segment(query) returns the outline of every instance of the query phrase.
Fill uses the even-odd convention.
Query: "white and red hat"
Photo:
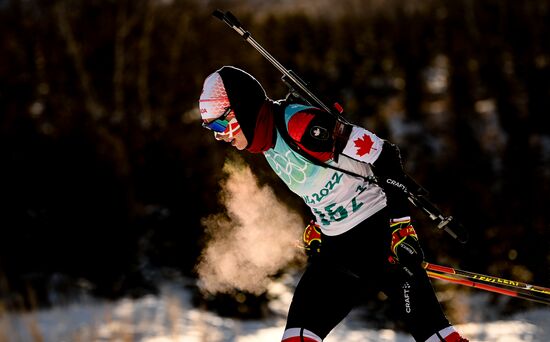
[[[221,116],[230,105],[229,99],[222,79],[218,72],[214,72],[208,76],[204,82],[203,89],[199,101],[199,107],[201,116],[203,120],[215,119]]]

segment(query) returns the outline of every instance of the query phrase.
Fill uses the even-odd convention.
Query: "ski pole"
[[[437,265],[425,262],[422,264],[430,277],[481,289],[506,295],[534,301],[550,305],[550,288],[532,285],[526,283],[489,276],[471,272],[456,269],[446,266]]]
[[[532,294],[519,292],[514,290],[506,289],[466,279],[456,278],[450,275],[445,274],[441,274],[431,271],[427,271],[428,276],[432,278],[441,280],[453,283],[467,286],[483,290],[513,297],[532,301],[548,305],[550,305],[550,298],[539,296]]]
[[[522,290],[537,293],[550,296],[550,288],[546,288],[541,286],[537,286],[517,281],[504,279],[487,275],[456,269],[451,267],[438,265],[424,262],[423,267],[427,270],[433,271],[441,273],[449,274],[460,277],[465,278],[471,279],[488,283],[497,284],[501,286],[511,287]]]

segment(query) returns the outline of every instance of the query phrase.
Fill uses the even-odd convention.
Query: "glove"
[[[303,240],[304,248],[308,257],[312,257],[316,256],[320,254],[321,242],[321,233],[319,225],[314,221],[312,220],[305,228],[303,235]]]
[[[404,218],[390,220],[390,227],[392,230],[391,251],[389,260],[392,264],[398,262],[404,266],[418,266],[424,259],[424,254],[420,245],[415,231],[412,225],[409,217],[402,217]]]

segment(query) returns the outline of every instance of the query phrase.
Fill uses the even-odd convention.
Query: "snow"
[[[279,296],[269,305],[274,314],[272,318],[261,320],[242,320],[220,317],[211,312],[194,307],[191,303],[191,291],[181,284],[170,283],[162,286],[160,294],[156,296],[151,295],[136,299],[124,299],[112,302],[88,299],[80,303],[27,313],[13,313],[0,315],[0,341],[42,341],[46,342],[81,341],[126,341],[159,342],[243,342],[280,341],[284,327],[284,317],[291,295],[290,290],[279,283],[273,283],[271,291]],[[520,313],[505,319],[490,321],[477,321],[472,323],[457,325],[458,329],[472,341],[500,341],[504,342],[527,341],[548,341],[550,334],[550,308],[542,307],[535,310]],[[326,338],[326,342],[342,341],[353,342],[375,341],[380,342],[412,342],[410,335],[386,329],[380,330],[365,327],[365,323],[357,320],[352,314],[345,320]],[[485,304],[483,310],[495,310]],[[478,300],[478,305],[475,309],[482,308]]]

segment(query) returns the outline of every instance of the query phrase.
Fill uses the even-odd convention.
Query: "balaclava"
[[[210,119],[218,117],[224,112],[216,109],[216,114],[212,113],[212,108],[230,105],[243,132],[249,143],[253,141],[257,118],[261,108],[267,99],[265,91],[258,81],[248,73],[238,68],[231,66],[224,66],[212,74],[206,79],[211,81],[206,82],[199,102],[202,119]],[[217,106],[216,99],[220,100],[220,106]]]

